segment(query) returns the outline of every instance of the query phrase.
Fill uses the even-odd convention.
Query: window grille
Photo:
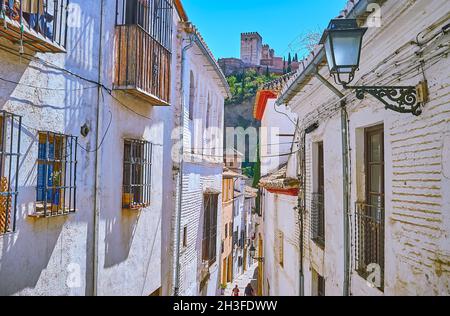
[[[311,237],[314,242],[319,246],[323,248],[325,245],[325,207],[324,203],[325,199],[324,197],[325,189],[324,159],[324,143],[320,141],[317,145],[317,158],[315,166],[316,171],[317,193],[312,194],[311,213]]]
[[[125,140],[124,147],[123,185],[123,193],[122,204],[124,209],[141,209],[149,206],[151,201],[152,153],[152,144],[146,141],[136,140]]]
[[[318,193],[314,193],[312,196],[311,219],[311,237],[313,241],[315,241],[318,245],[323,247],[325,244],[325,234],[324,211],[324,196]]]
[[[137,25],[155,40],[170,52],[172,47],[172,31],[173,9],[173,0],[116,0],[117,15],[116,16],[116,25]]]
[[[76,197],[77,189],[76,185],[77,177],[77,137],[51,132],[39,132],[39,141],[37,167],[36,207],[36,216],[50,217],[60,215],[66,215],[76,211]]]
[[[359,274],[365,278],[370,274],[375,273],[375,286],[384,291],[384,272],[385,250],[385,187],[384,183],[385,179],[384,172],[384,126],[376,126],[365,131],[365,145],[366,199],[366,203],[356,203],[355,221],[356,253],[356,267]]]
[[[215,263],[216,259],[217,226],[218,199],[219,195],[217,194],[204,194],[204,221],[203,230],[202,253],[202,258],[204,262],[208,262],[210,266]]]
[[[0,235],[14,232],[16,227],[17,200],[18,190],[20,149],[22,117],[5,111],[0,111]]]

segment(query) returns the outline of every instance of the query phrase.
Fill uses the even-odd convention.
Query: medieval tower
[[[262,49],[263,47],[262,38],[260,34],[256,32],[252,32],[248,33],[241,33],[241,59],[244,63],[254,65],[260,65],[262,56]]]

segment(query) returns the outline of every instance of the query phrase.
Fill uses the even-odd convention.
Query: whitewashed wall
[[[92,295],[94,291],[94,216],[97,115],[97,102],[100,98],[99,136],[104,135],[111,117],[111,126],[99,151],[98,208],[99,212],[98,265],[98,295],[149,295],[161,286],[161,217],[164,209],[173,208],[172,162],[170,158],[171,142],[172,107],[153,107],[144,101],[121,94],[114,94],[128,109],[111,98],[106,91],[100,96],[94,83],[85,81],[57,68],[19,58],[0,48],[0,77],[48,89],[38,89],[0,82],[0,107],[6,110],[23,116],[22,153],[19,183],[19,201],[16,233],[0,237],[0,295]],[[34,212],[37,148],[37,130],[46,130],[79,136],[81,126],[86,123],[92,128],[87,138],[80,137],[79,143],[90,152],[78,148],[77,187],[77,213],[69,216],[44,219],[31,219],[27,215]],[[80,7],[80,25],[68,28],[67,54],[35,54],[38,58],[97,83],[99,76],[99,46],[102,41],[101,83],[108,88],[112,87],[114,58],[115,0],[104,0],[103,21],[103,32],[100,33],[101,1],[73,0],[71,4]],[[155,144],[153,156],[152,202],[150,207],[139,212],[123,211],[121,207],[123,155],[123,138],[136,138],[150,141]],[[0,45],[12,45],[4,39],[0,39]],[[133,113],[130,109],[151,118],[147,119]]]
[[[210,192],[222,193],[222,180],[223,164],[221,158],[223,154],[223,109],[225,96],[217,73],[213,71],[211,63],[199,48],[198,43],[186,52],[185,69],[183,83],[178,79],[175,83],[176,90],[184,92],[184,97],[179,99],[175,111],[175,120],[176,128],[180,128],[180,114],[183,121],[183,139],[185,163],[183,165],[183,177],[181,209],[181,237],[184,227],[187,227],[187,247],[181,247],[180,256],[180,273],[179,294],[184,296],[203,295],[214,296],[220,292],[221,274],[219,269],[220,261],[222,205],[222,194],[218,196],[216,262],[209,268],[210,276],[205,288],[200,292],[200,275],[202,264],[203,210],[203,194]],[[164,223],[169,223],[174,229],[168,232],[167,238],[163,244],[165,255],[164,261],[168,263],[163,272],[163,293],[172,295],[175,283],[173,278],[175,271],[176,243],[176,207],[169,211],[170,217],[166,216]],[[211,126],[218,128],[220,134],[212,138],[215,144],[211,146],[215,152],[203,151],[204,159],[200,158],[204,147],[208,93],[213,101],[210,113]],[[190,75],[192,71],[195,82],[195,92],[194,121],[189,120]],[[187,34],[181,33],[178,39],[180,49],[177,53],[180,59],[181,47],[189,44]],[[173,202],[176,203],[179,196],[179,184],[177,180]],[[191,145],[197,155],[191,156]]]
[[[280,134],[284,134],[293,135],[295,131],[295,125],[297,118],[296,114],[291,111],[289,107],[275,105],[276,99],[269,99],[267,102],[263,117],[261,123],[261,136],[260,145],[261,165],[261,174],[264,176],[274,171],[278,170],[279,166],[287,162],[289,157],[287,154],[291,152],[292,148],[292,141],[293,137],[279,137]]]
[[[425,60],[424,70],[430,91],[430,99],[420,117],[385,110],[382,103],[369,96],[363,101],[355,100],[353,95],[349,96],[348,103],[351,157],[351,211],[353,211],[362,188],[359,180],[364,171],[359,168],[358,159],[362,155],[358,134],[363,128],[383,123],[385,131],[386,190],[385,275],[385,293],[368,286],[367,282],[356,274],[352,264],[351,291],[352,295],[450,295],[450,245],[449,182],[448,178],[450,111],[448,59],[447,55],[428,61],[448,46],[432,46],[423,52]],[[418,71],[419,59],[414,53],[420,48],[412,43],[421,32],[430,27],[433,34],[448,23],[449,2],[444,0],[399,1],[389,0],[381,8],[382,28],[370,28],[365,37],[360,69],[354,83],[368,85],[417,85],[423,78],[422,72]],[[324,141],[325,165],[326,244],[324,253],[312,247],[310,241],[305,244],[305,294],[312,289],[309,265],[325,276],[327,295],[343,295],[343,255],[342,172],[341,125],[339,111],[329,111],[327,119],[320,119],[320,128],[306,138],[307,185],[306,189],[307,205],[307,221],[310,215],[311,194],[314,190],[312,177],[313,159],[313,142]],[[301,95],[296,96],[289,104],[302,120],[310,113],[337,98],[316,79],[312,79]],[[409,64],[413,70],[398,81],[399,72],[404,73]],[[324,66],[319,72],[333,82]],[[435,40],[448,45],[448,35]],[[354,264],[354,248],[350,254]],[[305,228],[305,234],[309,233],[308,223]],[[294,170],[291,162],[288,170]]]
[[[265,207],[264,228],[264,295],[277,296],[299,296],[299,236],[298,215],[295,209],[298,199],[294,196],[290,196],[271,193],[264,189],[264,203]],[[283,266],[280,265],[277,258],[279,251],[279,247],[275,239],[279,230],[284,234],[283,245],[284,261]]]

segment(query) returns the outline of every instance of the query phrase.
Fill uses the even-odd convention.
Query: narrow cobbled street
[[[257,270],[258,264],[255,264],[252,266],[235,280],[234,281],[234,282],[228,284],[227,288],[226,288],[224,296],[232,296],[232,291],[235,286],[238,285],[239,289],[239,296],[244,296],[245,292],[245,289],[249,282],[250,283],[251,283],[254,290],[255,295],[256,297],[257,289]]]

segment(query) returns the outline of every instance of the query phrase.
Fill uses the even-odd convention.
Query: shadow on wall
[[[18,225],[16,233],[1,237],[2,243],[2,249],[0,267],[0,295],[13,295],[28,288],[32,289],[36,287],[42,273],[48,266],[49,261],[60,238],[62,229],[66,221],[67,217],[55,217],[57,218],[29,220]],[[17,221],[25,221],[29,211],[25,205],[19,203],[17,217]],[[23,196],[34,196],[35,192],[35,187],[21,187],[20,189]],[[66,269],[61,268],[61,274]],[[31,232],[26,230],[31,228]],[[29,238],[30,234],[34,238]]]
[[[142,211],[122,210],[118,217],[105,218],[105,257],[104,268],[109,268],[126,261],[129,256],[130,251],[136,231],[136,228]],[[108,213],[104,212],[101,217],[107,217]]]

